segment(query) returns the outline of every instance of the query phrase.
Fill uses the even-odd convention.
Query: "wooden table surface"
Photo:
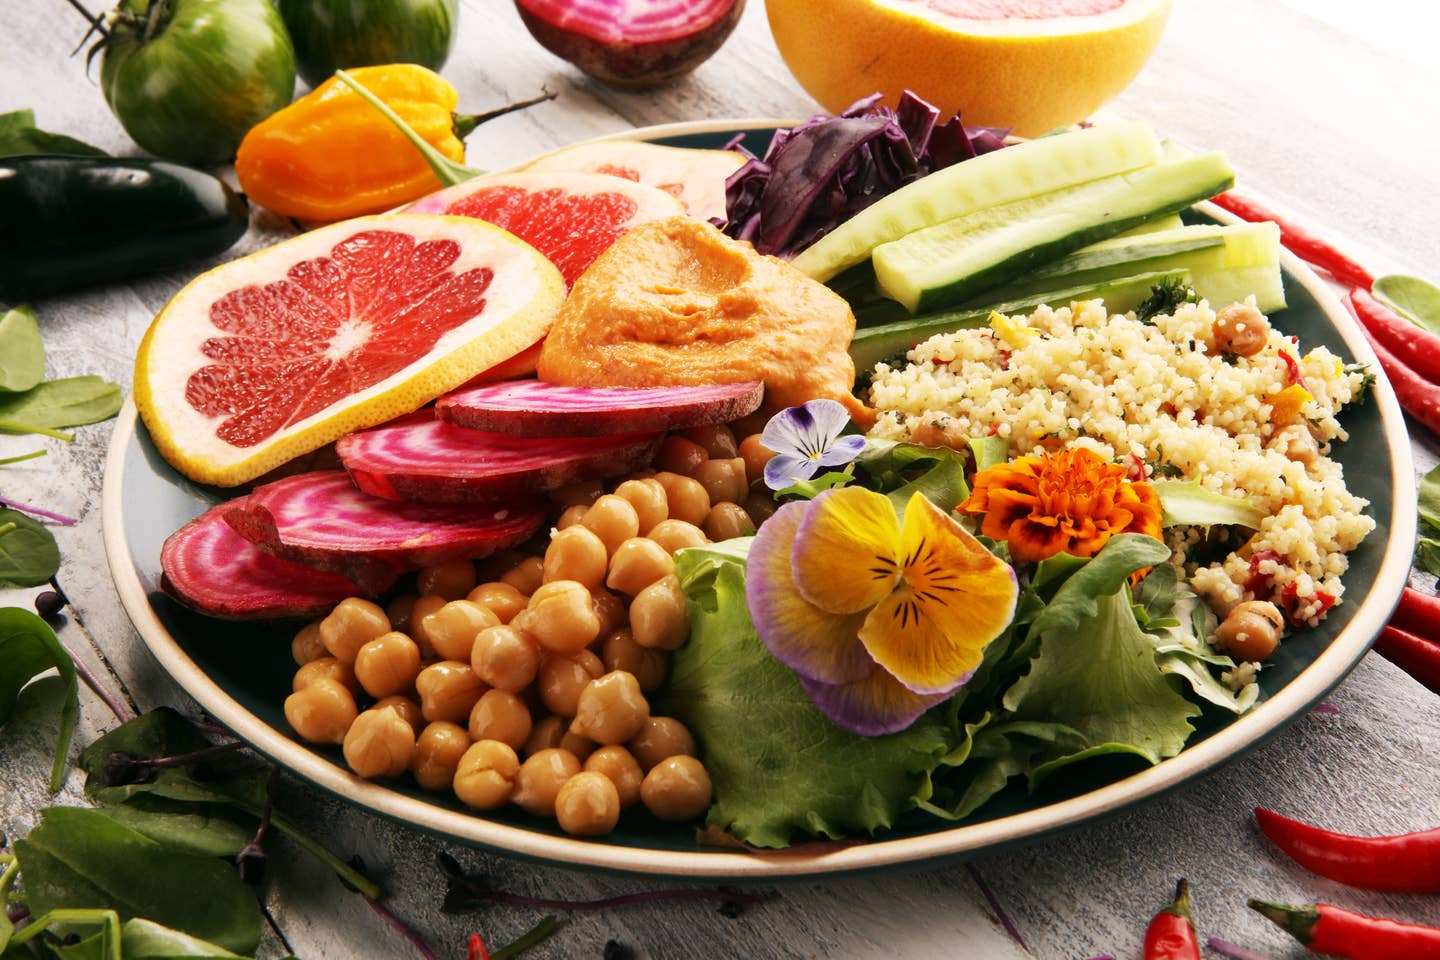
[[[1039,958],[1137,957],[1144,925],[1183,874],[1191,879],[1203,933],[1246,945],[1274,958],[1306,953],[1243,905],[1249,895],[1290,902],[1330,900],[1378,914],[1440,924],[1437,899],[1361,893],[1309,876],[1271,849],[1252,826],[1257,803],[1353,833],[1394,833],[1440,824],[1440,701],[1383,660],[1369,655],[1328,700],[1336,709],[1302,716],[1275,739],[1208,776],[1102,822],[973,862]],[[1097,118],[1140,119],[1188,145],[1226,150],[1244,186],[1348,244],[1376,268],[1440,275],[1439,68],[1430,54],[1438,16],[1403,0],[1343,4],[1314,0],[1178,0],[1159,50],[1135,83]],[[612,938],[642,957],[1009,957],[1022,955],[1002,933],[970,870],[952,867],[783,885],[777,898],[729,919],[707,903],[672,903],[574,915],[533,957],[599,957]],[[482,109],[550,88],[559,100],[485,126],[470,138],[470,162],[493,169],[572,141],[643,125],[685,120],[808,115],[816,106],[791,79],[770,40],[761,0],[752,0],[729,44],[688,80],[655,93],[621,94],[588,81],[534,44],[505,0],[463,0],[458,43],[444,74],[460,89],[462,105]],[[441,957],[460,957],[472,929],[503,943],[539,917],[536,909],[505,906],[462,917],[441,914],[436,852],[447,849],[506,889],[540,896],[589,898],[645,890],[654,882],[533,865],[442,843],[293,783],[284,799],[335,851],[359,854],[384,886],[391,909],[417,927]],[[79,517],[77,526],[54,528],[65,558],[58,578],[73,603],[60,637],[140,708],[193,705],[159,668],[127,620],[108,576],[101,541],[99,504],[109,425],[81,428],[74,445],[44,440],[49,456],[0,471],[0,495]],[[105,108],[97,83],[71,53],[84,24],[62,0],[8,2],[0,49],[0,112],[33,106],[43,128],[71,133],[119,154],[137,152]],[[270,923],[263,956],[406,957],[419,955],[322,869],[280,843],[264,897]],[[38,302],[52,376],[98,373],[129,387],[135,347],[155,312],[194,271],[183,271]],[[84,802],[76,772],[57,798],[46,792],[53,715],[38,711],[19,715],[0,735],[0,827],[13,838],[26,832],[41,805]],[[115,724],[108,711],[84,690],[76,750]],[[1434,463],[1435,440],[1414,427],[1417,468]],[[34,448],[37,438],[0,437],[0,457]],[[0,604],[29,604],[34,591],[0,591]]]

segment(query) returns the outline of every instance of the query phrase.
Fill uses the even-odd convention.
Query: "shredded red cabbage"
[[[878,93],[856,102],[838,116],[818,115],[791,129],[776,131],[763,159],[753,156],[727,180],[727,221],[715,221],[730,237],[750,241],[759,252],[789,258],[887,194],[929,173],[1003,146],[1008,129],[963,126],[959,113],[939,124],[940,110],[907,90],[894,109],[880,104]]]

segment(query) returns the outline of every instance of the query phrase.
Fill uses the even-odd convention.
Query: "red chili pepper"
[[[1423,638],[1407,631],[1386,625],[1375,642],[1374,650],[1433,692],[1440,694],[1440,644]]]
[[[1400,316],[1364,289],[1355,287],[1349,294],[1351,308],[1362,324],[1373,342],[1377,341],[1418,374],[1431,381],[1440,382],[1440,337]]]
[[[1398,605],[1390,622],[1394,626],[1402,630],[1421,635],[1431,635],[1440,634],[1440,596],[1427,594],[1409,587],[1403,589]]]
[[[1417,421],[1440,435],[1440,384],[1432,382],[1402,362],[1382,344],[1371,338],[1371,345],[1394,390],[1401,407]],[[1355,309],[1353,295],[1350,299],[1352,308]]]
[[[1266,560],[1282,561],[1283,559],[1279,553],[1272,549],[1267,548],[1253,552],[1249,562],[1249,573],[1244,585],[1245,590],[1258,598],[1264,593],[1268,593],[1274,575],[1258,571],[1261,563]]]
[[[1303,387],[1306,383],[1296,357],[1287,351],[1281,350],[1278,355],[1284,366],[1286,375],[1286,385],[1299,385]]]
[[[1321,618],[1338,601],[1336,596],[1324,590],[1316,590],[1306,605],[1307,609],[1313,607],[1305,618],[1300,618],[1296,613],[1301,604],[1298,594],[1298,585],[1293,582],[1282,589],[1280,596],[1281,605],[1285,610],[1286,616],[1292,626],[1299,627],[1307,625],[1310,617]]]
[[[1436,960],[1440,955],[1440,929],[1371,917],[1327,904],[1290,906],[1251,899],[1248,905],[1275,923],[1314,952],[1355,960]]]
[[[490,955],[481,937],[477,932],[471,935],[469,942],[466,960],[490,960]]]
[[[1335,279],[1344,284],[1369,289],[1373,282],[1373,274],[1330,244],[1301,227],[1285,219],[1251,199],[1229,191],[1212,197],[1212,202],[1247,221],[1270,221],[1276,223],[1280,230],[1282,244],[1305,261],[1330,273]]]
[[[1306,869],[1328,879],[1359,888],[1410,893],[1440,893],[1440,828],[1396,836],[1362,837],[1332,832],[1256,807],[1255,813],[1259,827],[1281,850]]]
[[[1144,960],[1200,960],[1199,944],[1191,916],[1188,882],[1182,878],[1177,885],[1175,898],[1172,904],[1157,914],[1148,925],[1144,940],[1143,954]]]

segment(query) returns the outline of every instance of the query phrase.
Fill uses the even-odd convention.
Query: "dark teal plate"
[[[1319,702],[1358,662],[1388,619],[1408,575],[1416,518],[1409,440],[1396,399],[1382,374],[1367,401],[1343,416],[1351,438],[1337,452],[1352,492],[1369,500],[1378,527],[1351,556],[1345,600],[1318,628],[1289,638],[1260,676],[1263,700],[1243,718],[1207,713],[1186,751],[1151,768],[1090,766],[1031,795],[1015,784],[958,827],[915,812],[869,842],[756,854],[698,847],[692,826],[663,825],[641,812],[627,814],[613,833],[595,841],[567,837],[551,822],[509,810],[480,818],[448,796],[423,792],[409,783],[379,784],[349,774],[337,749],[317,749],[294,738],[281,712],[295,668],[288,651],[293,630],[207,619],[176,604],[159,591],[161,545],[168,534],[227,495],[194,485],[174,472],[155,451],[130,402],[121,413],[112,441],[103,490],[103,526],[108,561],[123,604],[155,658],[208,712],[261,752],[298,776],[378,813],[442,836],[521,856],[571,865],[645,874],[757,879],[869,870],[966,856],[1026,841],[1103,816],[1204,774],[1277,732]],[[1346,360],[1375,363],[1364,338],[1325,284],[1287,253],[1284,264],[1288,309],[1276,317],[1276,326],[1298,337],[1305,350],[1321,343]],[[633,131],[628,137],[691,147],[722,147],[737,131],[747,131],[746,146],[761,154],[775,124],[738,122],[683,124]],[[1205,209],[1215,219],[1230,219],[1217,209]]]

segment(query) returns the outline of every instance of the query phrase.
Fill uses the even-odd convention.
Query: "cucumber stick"
[[[874,249],[872,258],[880,290],[916,314],[960,303],[988,288],[998,286],[1036,266],[1058,258],[1095,241],[1112,237],[1155,217],[1168,215],[1233,186],[1233,171],[1221,153],[1210,153],[1172,160],[982,210],[916,231]]]
[[[1060,307],[1076,301],[1103,299],[1109,313],[1120,313],[1133,309],[1146,299],[1155,285],[1174,279],[1188,282],[1188,275],[1182,270],[1149,272],[1054,290],[991,306],[962,308],[920,316],[880,326],[857,329],[849,349],[859,375],[867,376],[876,364],[900,357],[917,344],[935,335],[984,326],[993,311],[1006,315],[1028,314],[1041,305]]]
[[[977,308],[991,303],[1033,296],[1044,292],[1149,271],[1183,269],[1189,273],[1191,287],[1217,309],[1254,293],[1257,307],[1267,315],[1286,307],[1280,267],[1280,241],[1278,227],[1269,221],[1228,225],[1201,224],[1144,234],[1129,234],[1092,244],[1024,274],[1002,287],[990,289],[965,304]]]
[[[808,247],[791,263],[813,278],[823,281],[869,258],[874,248],[923,228],[960,217],[990,206],[1008,203],[1157,163],[1163,153],[1159,139],[1142,123],[1099,126],[1023,142],[955,164],[924,177],[879,200]]]

